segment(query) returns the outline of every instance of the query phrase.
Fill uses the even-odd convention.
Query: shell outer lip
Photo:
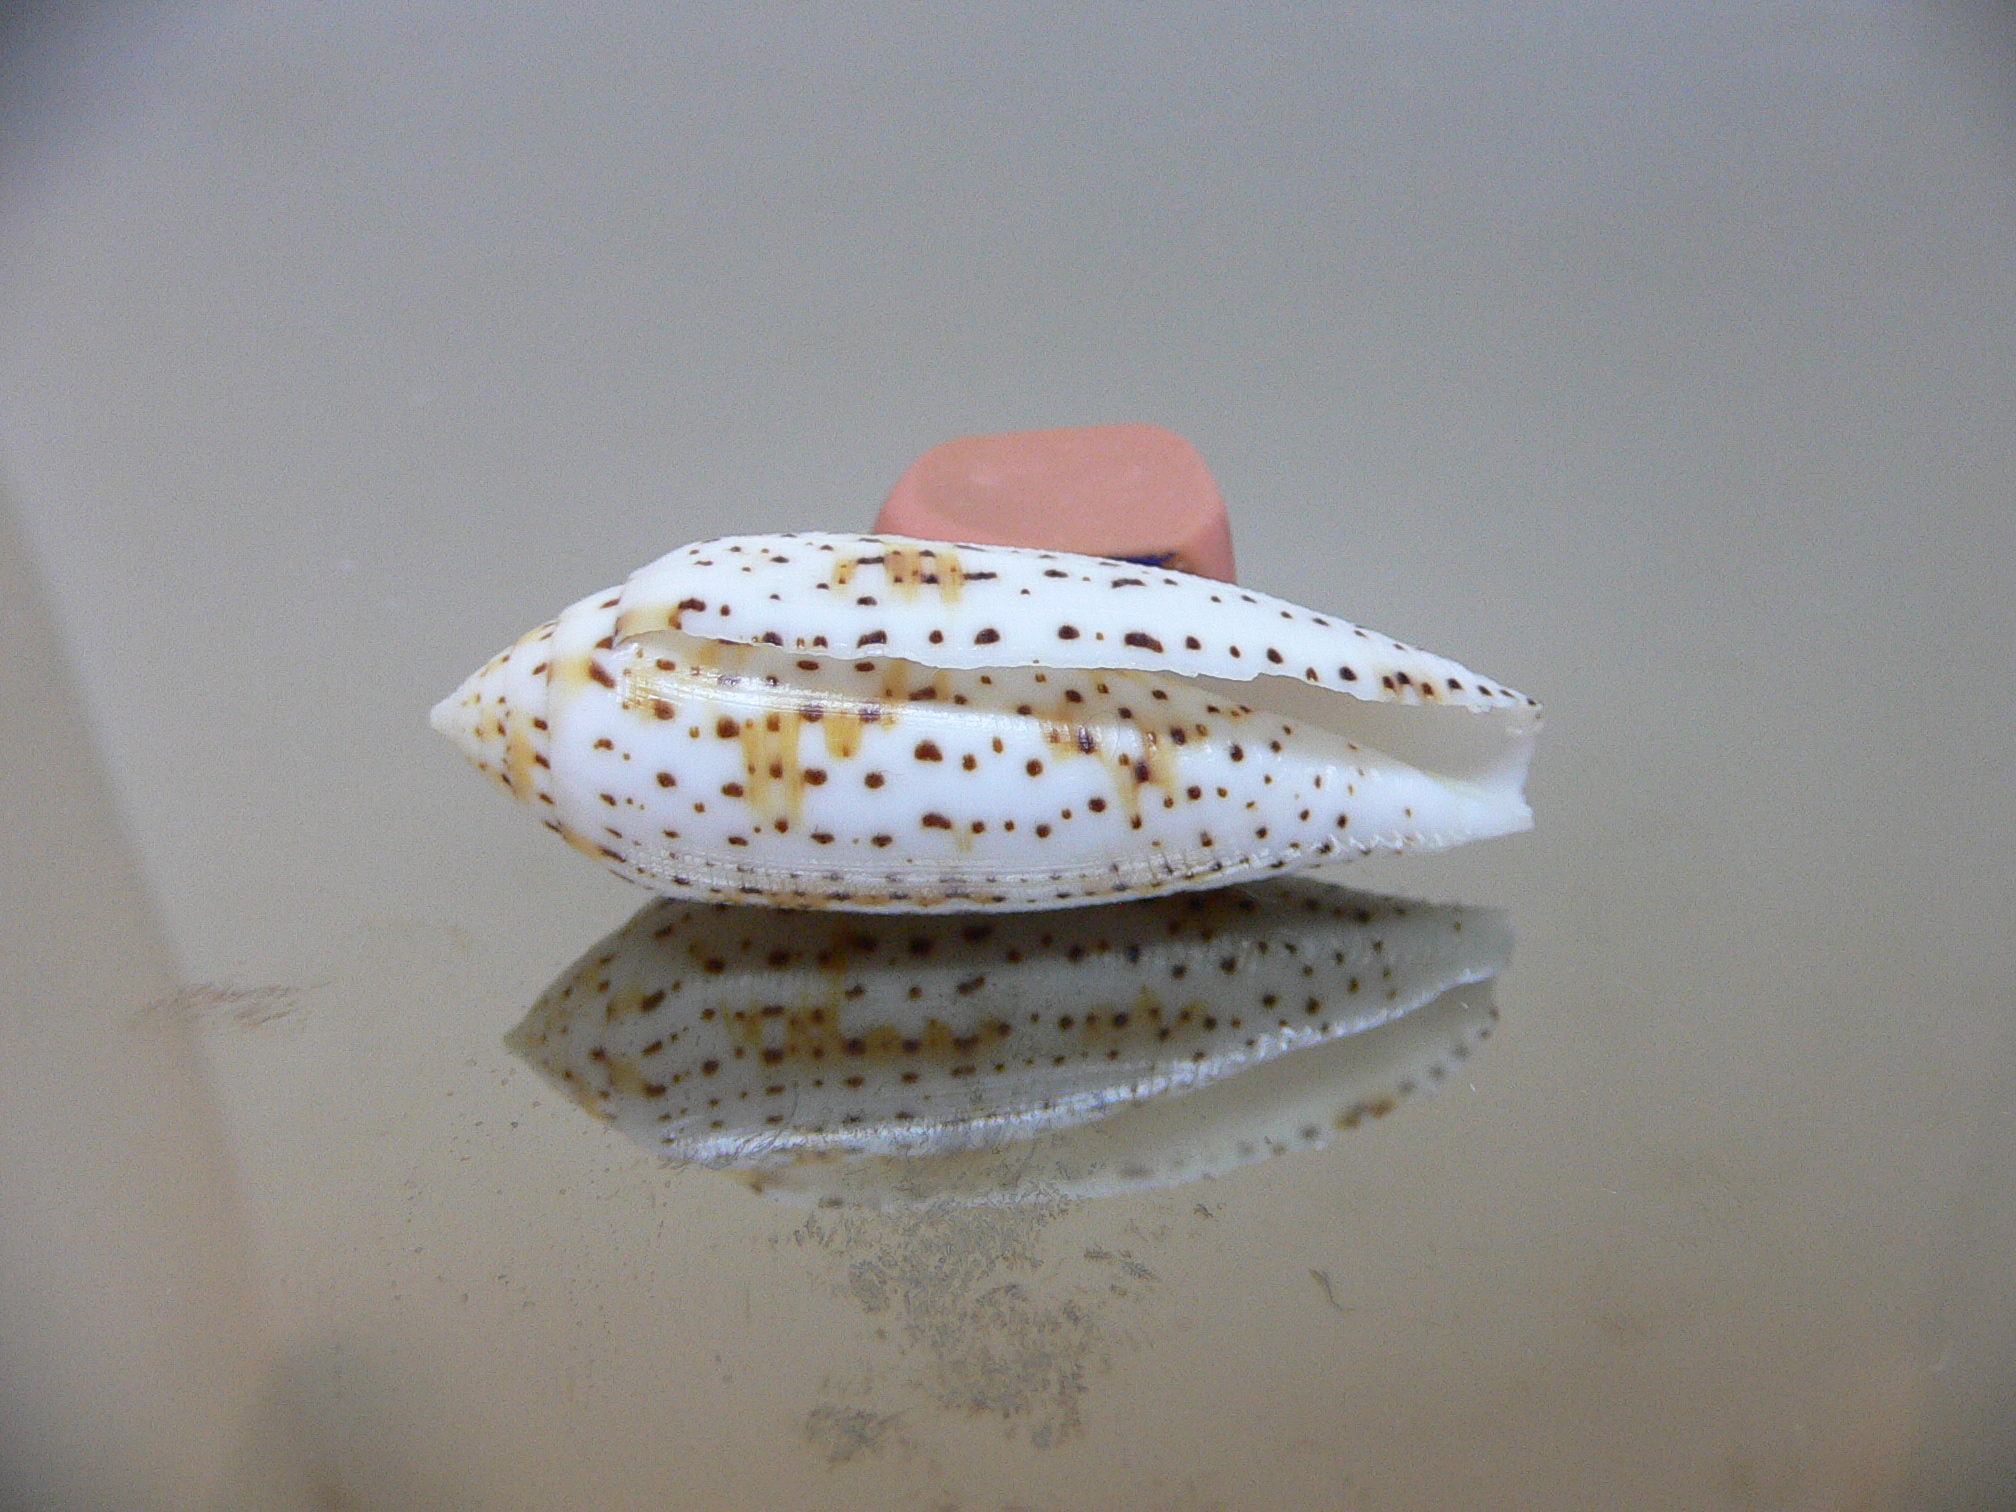
[[[734,644],[765,645],[838,657],[872,653],[950,669],[1011,665],[1128,669],[1246,681],[1269,675],[1290,678],[1365,701],[1539,712],[1539,702],[1448,659],[1287,600],[1166,567],[1147,569],[1121,559],[870,534],[788,533],[770,536],[723,537],[678,548],[633,573],[621,591],[614,634],[619,643],[668,627]],[[771,568],[778,586],[744,594],[735,583],[743,564]],[[950,613],[969,623],[967,633],[930,638]],[[1150,604],[1156,623],[1131,624],[1130,609]],[[1086,620],[1087,608],[1111,622],[1111,635]]]

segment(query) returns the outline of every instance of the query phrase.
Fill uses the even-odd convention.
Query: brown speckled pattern
[[[820,919],[761,909],[657,901],[595,947],[548,989],[507,1042],[584,1107],[670,1155],[729,1165],[827,1152],[942,1151],[1084,1122],[1126,1102],[1199,1086],[1280,1054],[1365,1030],[1504,968],[1512,945],[1502,917],[1489,910],[1410,903],[1294,880],[1081,910],[1024,913],[997,919]]]
[[[1521,787],[1539,713],[1531,701],[1449,662],[1322,615],[1210,580],[1065,554],[857,537],[770,536],[688,546],[566,611],[485,666],[435,711],[435,722],[502,786],[572,844],[632,880],[669,895],[865,911],[1008,910],[1082,904],[1230,881],[1382,849],[1437,848],[1528,826]],[[1383,706],[1424,728],[1429,756],[1403,760],[1353,733],[1353,711]],[[1435,732],[1460,725],[1461,761],[1437,769]],[[1476,763],[1477,731],[1496,746]]]

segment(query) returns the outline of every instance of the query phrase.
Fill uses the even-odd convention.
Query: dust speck
[[[895,1415],[877,1414],[864,1409],[823,1404],[809,1412],[805,1425],[806,1436],[831,1465],[844,1464],[862,1454],[880,1451],[899,1420]]]
[[[1356,1310],[1340,1303],[1335,1294],[1328,1270],[1311,1268],[1308,1273],[1321,1290],[1325,1299],[1329,1306],[1340,1313],[1348,1314]]]

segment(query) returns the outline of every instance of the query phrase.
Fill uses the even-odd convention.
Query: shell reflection
[[[900,1157],[808,1157],[785,1166],[736,1172],[753,1191],[782,1201],[827,1206],[887,1206],[941,1201],[972,1202],[1108,1196],[1199,1180],[1295,1150],[1313,1150],[1392,1111],[1403,1101],[1448,1079],[1492,1033],[1498,1017],[1489,981],[1452,988],[1431,1003],[1367,1030],[1264,1062],[1184,1097],[1147,1098],[1089,1123],[994,1148]]]
[[[1451,993],[1494,977],[1510,959],[1511,933],[1496,911],[1389,899],[1298,879],[1116,905],[985,918],[810,915],[665,899],[652,902],[560,976],[507,1038],[507,1045],[588,1111],[669,1157],[723,1167],[762,1168],[766,1186],[825,1188],[779,1177],[797,1161],[836,1169],[832,1157],[956,1157],[1099,1121],[1132,1103],[1140,1111],[1311,1047],[1347,1051],[1360,1040],[1396,1065],[1418,1061],[1407,1035],[1368,1035],[1432,1003],[1448,1022],[1423,1041],[1446,1050],[1489,1020],[1489,992]],[[1146,1155],[1122,1157],[1113,1169],[1177,1170]],[[1350,1057],[1324,1057],[1320,1081],[1346,1074]],[[1228,1161],[1201,1152],[1182,1166],[1196,1175]],[[1321,1089],[1300,1088],[1288,1098],[1298,1108]],[[1350,1108],[1325,1108],[1324,1128]],[[1273,1135],[1243,1140],[1259,1152]]]

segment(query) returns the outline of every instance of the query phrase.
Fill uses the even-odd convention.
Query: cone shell
[[[551,829],[623,876],[664,894],[789,907],[907,912],[1055,908],[1220,884],[1381,850],[1435,849],[1530,827],[1522,784],[1540,719],[1535,702],[1453,662],[1329,616],[1206,578],[1100,558],[871,536],[781,535],[720,540],[684,547],[525,635],[434,709],[433,724]]]

